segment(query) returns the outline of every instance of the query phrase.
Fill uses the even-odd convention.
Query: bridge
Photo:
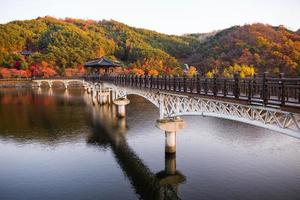
[[[55,84],[59,84],[63,85],[63,86],[66,90],[70,84],[79,84],[83,86],[83,87],[87,87],[88,83],[82,78],[81,77],[75,78],[77,77],[67,78],[63,78],[57,77],[59,78],[33,78],[32,80],[32,84],[33,82],[35,86],[40,87],[43,85],[41,84],[46,84],[50,89]]]
[[[300,78],[285,78],[282,76],[278,78],[268,78],[265,73],[263,77],[245,78],[240,78],[236,76],[233,78],[215,78],[192,77],[171,77],[167,76],[161,77],[135,76],[117,76],[87,77],[75,80],[54,79],[32,80],[39,85],[43,81],[49,82],[60,81],[76,81],[82,84],[82,86],[92,98],[93,104],[100,104],[113,103],[117,105],[119,117],[125,117],[125,106],[130,103],[126,96],[132,94],[143,97],[152,103],[159,109],[160,117],[157,121],[157,127],[165,131],[166,135],[166,152],[173,153],[176,151],[176,132],[185,127],[185,122],[179,117],[186,115],[193,115],[217,117],[246,123],[276,131],[296,138],[300,138]]]

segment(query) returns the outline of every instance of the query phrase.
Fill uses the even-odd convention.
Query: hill
[[[36,75],[43,74],[42,70],[57,73],[64,74],[66,69],[77,69],[88,60],[104,56],[117,59],[123,61],[126,65],[130,65],[134,67],[153,68],[162,73],[167,72],[178,73],[182,71],[179,63],[176,58],[182,58],[186,57],[192,53],[192,47],[196,40],[192,38],[167,35],[144,29],[134,28],[112,20],[108,21],[106,20],[100,21],[73,19],[68,18],[64,19],[58,19],[50,17],[45,17],[32,20],[18,21],[11,22],[0,26],[0,63],[3,67],[21,69],[26,70],[34,65],[34,70],[30,71],[36,71]],[[33,52],[28,58],[24,58],[20,53],[24,48]]]
[[[111,20],[104,20],[100,21],[73,19],[69,18],[63,19],[58,19],[50,17],[41,17],[33,20],[15,21],[0,25],[0,77],[52,76],[57,74],[70,76],[84,73],[83,64],[88,60],[104,56],[122,61],[126,67],[126,73],[142,74],[146,72],[154,75],[161,74],[183,74],[182,64],[186,63],[195,66],[201,73],[211,76],[215,74],[226,76],[232,76],[234,72],[242,72],[243,76],[250,76],[256,73],[267,71],[274,75],[285,72],[287,76],[300,76],[300,35],[283,27],[273,27],[269,25],[259,24],[236,26],[224,30],[203,34],[199,33],[180,36],[168,35],[144,29],[131,27],[119,22]],[[19,53],[25,49],[32,51],[31,55],[27,57]]]
[[[300,35],[287,29],[282,26],[277,27],[261,24],[251,24],[253,25],[235,26],[221,31],[209,38],[199,46],[195,54],[192,55],[187,59],[181,61],[197,66],[199,70],[205,73],[209,72],[213,73],[222,74],[227,70],[229,66],[241,69],[237,66],[254,66],[255,71],[259,73],[267,71],[271,74],[276,75],[282,72],[289,76],[300,76]]]

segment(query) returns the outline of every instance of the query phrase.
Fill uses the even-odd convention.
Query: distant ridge
[[[148,71],[155,68],[160,74],[166,73],[173,74],[182,73],[182,67],[184,63],[196,66],[200,72],[205,73],[209,72],[220,74],[228,67],[235,64],[242,65],[253,65],[257,73],[267,71],[277,76],[281,71],[290,76],[300,76],[300,38],[299,31],[294,32],[287,29],[282,26],[276,27],[259,23],[250,25],[236,26],[226,29],[209,33],[194,33],[177,36],[164,34],[140,28],[135,28],[113,20],[94,21],[68,18],[64,19],[58,19],[51,17],[41,17],[32,20],[16,21],[0,25],[0,67],[26,69],[32,65],[46,61],[50,67],[59,73],[63,73],[66,68],[75,68],[79,65],[83,65],[88,60],[104,56],[122,61],[127,66],[138,68]],[[25,50],[32,53],[26,57],[20,53]]]

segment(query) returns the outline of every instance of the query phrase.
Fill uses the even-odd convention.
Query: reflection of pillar
[[[126,98],[120,98],[115,100],[114,99],[113,103],[118,106],[118,116],[121,117],[125,117],[126,113],[126,111],[125,106],[129,104],[131,102]]]
[[[48,95],[51,96],[53,95],[53,90],[51,86],[48,90]]]
[[[165,170],[166,174],[170,175],[174,175],[176,172],[176,154],[165,154]]]
[[[165,152],[168,153],[175,153],[176,151],[176,132],[182,129],[186,126],[186,123],[180,118],[163,118],[165,119],[161,119],[157,120],[157,122],[156,126],[160,129],[164,131],[165,131]]]
[[[37,90],[37,94],[42,94],[42,90],[40,86],[39,86]]]
[[[69,98],[69,90],[67,89],[65,89],[64,93],[64,97],[67,98]]]
[[[156,176],[158,179],[161,186],[171,186],[177,191],[179,184],[181,184],[185,182],[186,180],[185,176],[179,171],[176,168],[176,154],[165,154],[165,169],[156,174]]]

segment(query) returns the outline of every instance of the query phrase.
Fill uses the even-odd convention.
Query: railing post
[[[216,74],[214,74],[213,81],[213,95],[216,96],[217,96],[217,78]]]
[[[267,77],[267,72],[264,72],[263,76],[262,85],[262,91],[263,103],[265,106],[268,102],[268,92]]]
[[[187,92],[187,88],[186,81],[187,81],[186,74],[184,74],[183,79],[183,91],[186,92]]]
[[[224,82],[223,95],[225,98],[227,95],[227,80],[228,79],[224,78]]]
[[[164,90],[167,90],[167,75],[165,75],[164,78]]]
[[[206,96],[208,92],[208,82],[207,77],[205,77],[204,84],[204,92]]]
[[[150,88],[152,88],[153,80],[153,76],[151,75],[149,80],[150,82]]]
[[[239,98],[239,94],[240,90],[239,85],[239,75],[240,74],[236,73],[234,75],[234,94],[235,98]]]
[[[252,78],[249,78],[248,85],[248,100],[249,104],[251,104],[252,92]]]
[[[173,75],[173,91],[176,91],[176,75]]]
[[[284,73],[280,73],[280,82],[279,83],[281,88],[280,92],[281,90],[281,96],[280,94],[281,98],[280,96],[281,102],[281,106],[284,106],[285,104],[285,91],[284,82],[283,77],[284,79]]]
[[[178,74],[177,79],[177,87],[179,92],[181,92],[181,85],[182,87],[181,82],[181,78]]]
[[[201,93],[200,82],[200,78],[198,73],[196,76],[196,90],[199,95]]]
[[[143,77],[144,81],[144,88],[148,87],[147,86],[147,77],[149,76],[146,75]]]

